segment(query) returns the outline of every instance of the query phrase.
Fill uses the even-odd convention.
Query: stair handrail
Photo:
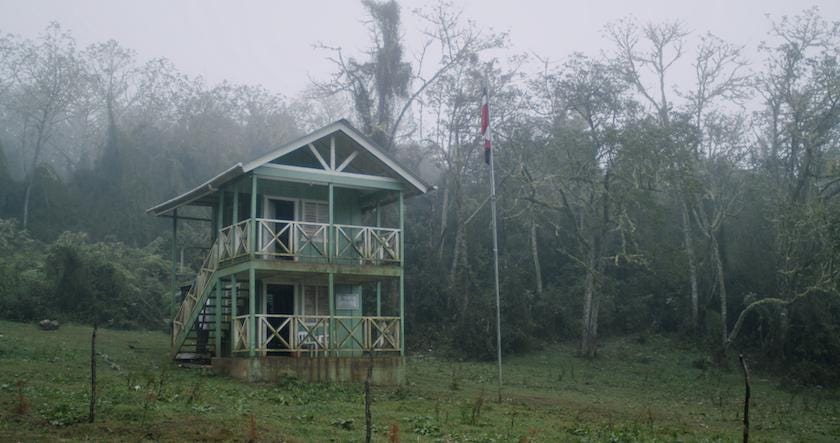
[[[218,267],[220,242],[218,237],[212,245],[201,266],[186,296],[180,305],[172,323],[172,343],[173,349],[176,344],[177,339],[186,325],[202,294],[211,280],[210,278]]]

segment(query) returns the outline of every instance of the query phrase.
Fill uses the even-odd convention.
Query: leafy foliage
[[[163,325],[166,312],[165,287],[168,266],[160,254],[161,241],[152,242],[144,248],[132,248],[117,242],[89,242],[85,234],[66,232],[53,242],[45,245],[31,239],[25,231],[19,230],[14,220],[0,220],[0,285],[0,310],[4,317],[19,320],[37,320],[48,318],[88,323],[95,322],[121,328],[135,328],[139,327],[158,328]]]
[[[372,45],[355,57],[332,48],[337,71],[317,88],[323,97],[292,100],[256,85],[211,84],[181,73],[167,60],[138,61],[136,53],[110,40],[79,49],[71,33],[53,23],[36,39],[0,36],[0,218],[0,262],[0,316],[20,321],[51,317],[123,327],[160,327],[168,310],[167,222],[142,215],[144,210],[200,183],[234,163],[262,155],[287,140],[355,110],[358,126],[438,188],[435,192],[408,200],[406,233],[407,336],[409,348],[483,359],[496,355],[494,280],[487,192],[489,181],[477,127],[484,86],[491,91],[491,114],[498,193],[503,351],[524,352],[583,337],[580,354],[595,357],[602,336],[683,332],[699,345],[717,349],[730,345],[820,380],[838,380],[840,270],[840,109],[838,105],[840,26],[821,18],[816,8],[770,23],[753,76],[746,76],[740,48],[710,35],[694,36],[675,23],[640,23],[628,18],[606,28],[613,50],[600,55],[577,54],[536,74],[524,74],[525,57],[497,58],[509,37],[478,26],[447,2],[417,12],[425,28],[422,65],[403,42],[402,9],[396,1],[364,1]],[[210,240],[206,225],[184,221],[175,248],[185,251],[186,266],[199,259]],[[698,83],[671,85],[670,66],[696,71]],[[192,207],[188,215],[210,217],[206,209]]]

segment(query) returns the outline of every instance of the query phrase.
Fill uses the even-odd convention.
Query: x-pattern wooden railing
[[[268,353],[283,353],[298,352],[303,353],[334,352],[339,353],[351,351],[400,352],[400,317],[366,316],[312,316],[255,314],[258,330],[257,351]],[[236,316],[233,322],[233,352],[247,352],[249,348],[249,315]],[[334,330],[336,336],[331,341],[329,331]]]
[[[369,347],[375,350],[396,351],[400,351],[400,321],[399,317],[372,317],[368,322],[368,329],[367,337],[370,337]]]
[[[258,254],[272,256],[287,256],[294,257],[304,255],[314,257],[327,258],[329,252],[327,247],[328,241],[329,224],[283,220],[265,219],[257,219],[258,227]]]
[[[219,241],[219,260],[221,261],[235,258],[249,254],[248,238],[250,231],[250,220],[244,220],[232,225],[220,229],[218,237]]]
[[[232,346],[233,352],[247,351],[249,347],[249,340],[248,332],[250,328],[248,326],[248,315],[244,315],[242,316],[238,316],[233,319],[233,342]]]
[[[302,257],[329,260],[327,259],[357,260],[367,263],[399,263],[401,259],[400,229],[349,225],[333,225],[334,236],[330,237],[330,224],[259,218],[257,222],[256,254],[263,257]],[[245,220],[219,230],[218,261],[224,261],[247,255],[251,252],[249,243],[250,227],[250,220]],[[335,242],[335,246],[331,246],[331,242]]]
[[[346,225],[335,225],[338,244],[337,256],[343,258],[358,259],[370,262],[398,262],[400,258],[399,250],[400,242],[399,237],[400,233],[399,229]]]

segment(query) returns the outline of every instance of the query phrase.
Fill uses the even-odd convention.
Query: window
[[[329,208],[328,203],[313,201],[303,201],[303,206],[302,221],[314,223],[329,223]]]
[[[302,315],[307,316],[318,315],[329,316],[329,309],[328,288],[325,286],[304,286],[302,309]]]
[[[329,207],[328,203],[313,201],[302,201],[302,217],[301,221],[307,223],[319,223],[324,224],[329,223]],[[302,228],[307,237],[309,237],[312,241],[321,242],[323,241],[323,235],[319,235],[322,227],[311,225],[303,225]]]

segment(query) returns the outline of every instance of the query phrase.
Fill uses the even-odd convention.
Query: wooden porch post
[[[222,304],[222,280],[217,278],[215,282],[216,286],[215,315],[215,357],[220,358],[222,355]],[[211,238],[215,241],[217,239],[219,231],[223,222],[224,206],[224,192],[220,190],[218,206],[215,216],[215,221]]]
[[[249,357],[256,357],[256,337],[257,333],[255,312],[256,310],[256,282],[255,269],[252,264],[249,269],[249,309],[248,334]]]
[[[235,226],[238,222],[239,216],[238,212],[239,206],[239,185],[238,183],[233,186],[232,218],[231,221],[231,226]],[[240,240],[238,230],[237,228],[233,227],[231,231],[233,247],[232,246],[234,256],[238,254],[238,248]]]
[[[376,313],[377,317],[381,316],[381,281],[377,281],[376,286]],[[381,209],[379,201],[377,200],[375,209],[376,211],[376,227],[381,227]]]
[[[173,212],[172,237],[172,258],[171,281],[171,298],[172,300],[170,308],[170,318],[174,319],[175,313],[175,307],[177,303],[176,296],[178,290],[177,285],[177,265],[178,261],[177,244],[177,208]]]
[[[219,201],[215,219],[214,227],[214,231],[211,237],[214,241],[218,236],[219,232],[223,226],[224,208],[224,192],[220,190],[219,195]]]
[[[405,356],[405,320],[404,287],[405,252],[404,241],[405,234],[404,217],[405,210],[403,192],[399,191],[399,216],[400,232],[399,236],[400,248],[400,264],[399,287],[399,293],[400,329],[400,355]]]
[[[229,355],[233,357],[235,348],[235,341],[239,339],[236,333],[236,326],[237,322],[236,318],[238,314],[237,311],[238,291],[237,284],[237,278],[235,274],[231,276],[231,312],[230,335],[230,350]]]
[[[252,357],[256,356],[257,332],[256,315],[256,278],[255,269],[252,261],[249,271],[249,331],[248,335],[249,341],[249,356]],[[255,259],[256,241],[257,191],[257,176],[252,173],[251,186],[250,225],[249,227],[248,246],[251,260]]]
[[[214,350],[216,359],[222,356],[222,337],[221,333],[222,319],[222,290],[223,292],[222,281],[220,278],[215,278],[215,286],[216,284],[215,298],[215,346]]]
[[[257,175],[253,173],[251,183],[251,198],[250,217],[251,219],[248,238],[249,242],[249,251],[252,259],[254,258],[257,244],[256,237],[257,228],[256,230],[257,207]]]
[[[334,274],[331,269],[328,273],[328,290],[329,312],[329,322],[328,327],[329,331],[328,344],[329,349],[334,349],[333,343],[337,343],[335,335],[335,321],[334,278]],[[330,182],[328,186],[329,212],[329,242],[335,246],[330,247],[329,244],[327,250],[333,250],[332,254],[328,253],[333,259],[329,261],[333,261],[337,258],[338,252],[337,245],[338,241],[338,237],[335,233],[334,218],[334,185]],[[338,356],[337,349],[333,353],[334,356]]]
[[[335,337],[335,318],[334,320],[335,312],[334,287],[334,273],[330,272],[328,275],[328,288],[329,310],[329,334],[328,343],[329,349],[333,349],[333,355],[338,357],[338,350],[332,345],[337,343],[337,337]]]

